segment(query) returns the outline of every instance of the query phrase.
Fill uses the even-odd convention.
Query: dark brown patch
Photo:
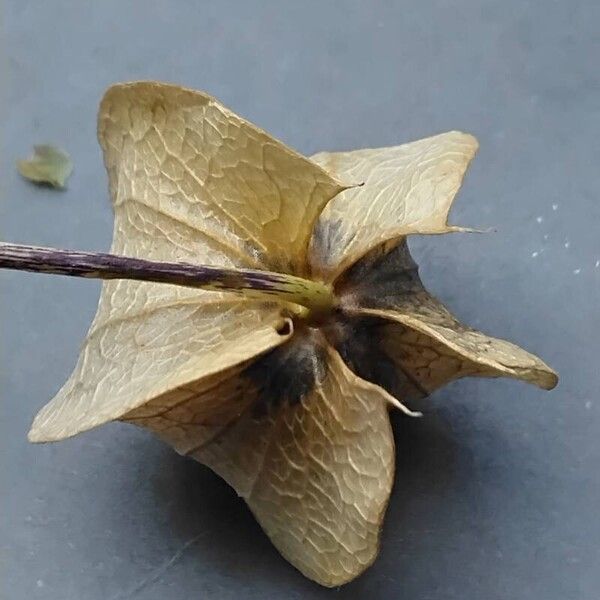
[[[380,386],[401,401],[412,399],[422,398],[428,395],[428,391],[421,387],[417,379],[410,373],[403,371],[389,355],[385,350],[384,343],[388,322],[377,317],[348,317],[340,313],[335,321],[325,329],[326,336],[339,353],[348,367],[360,377]]]
[[[266,415],[282,405],[294,406],[314,390],[316,385],[323,381],[327,368],[325,354],[323,348],[317,339],[311,333],[296,332],[293,338],[281,346],[271,351],[253,363],[244,373],[259,389],[258,399],[254,407],[253,414],[257,418]]]
[[[425,291],[418,273],[418,267],[410,254],[406,240],[404,238],[397,242],[382,244],[371,251],[349,268],[338,280],[335,285],[336,291],[341,297],[352,295],[356,303],[362,306],[389,308],[396,306],[400,298],[405,298],[409,295]]]
[[[279,335],[284,336],[288,336],[291,332],[292,328],[291,323],[287,318],[284,322],[277,326],[276,330]]]

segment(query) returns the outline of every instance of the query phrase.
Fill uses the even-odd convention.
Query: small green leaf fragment
[[[20,174],[25,178],[37,184],[45,184],[57,188],[64,188],[67,180],[71,174],[73,169],[73,165],[68,154],[62,150],[51,145],[35,145],[33,154],[29,159],[17,161],[17,168]]]

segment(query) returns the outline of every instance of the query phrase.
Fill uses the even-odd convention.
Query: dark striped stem
[[[160,262],[105,253],[92,253],[5,243],[0,243],[0,268],[96,279],[126,279],[168,284],[217,291],[233,291],[248,297],[263,299],[277,299],[306,307],[311,313],[322,314],[331,310],[335,303],[331,286],[320,282],[308,280],[287,274],[258,270],[225,268],[174,262]]]

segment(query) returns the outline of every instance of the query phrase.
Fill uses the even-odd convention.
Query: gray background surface
[[[463,380],[439,392],[424,404],[424,420],[393,418],[399,465],[378,561],[365,575],[338,591],[325,590],[305,579],[279,556],[236,494],[206,468],[180,457],[150,435],[129,426],[113,424],[57,445],[29,446],[25,437],[33,415],[57,390],[71,371],[100,293],[97,282],[21,274],[1,273],[1,428],[0,597],[10,599],[81,600],[227,598],[355,598],[596,600],[600,595],[600,409],[598,363],[600,324],[600,152],[599,3],[595,0],[339,2],[10,1],[3,3],[2,86],[1,239],[77,249],[107,250],[112,222],[105,175],[95,137],[95,112],[103,90],[114,81],[147,78],[167,80],[206,90],[302,152],[395,144],[451,129],[473,132],[482,145],[453,211],[453,222],[497,229],[496,233],[414,239],[412,244],[426,283],[467,323],[517,342],[542,355],[563,377],[551,394],[512,381]],[[65,194],[36,188],[19,179],[13,162],[44,140],[64,146],[74,157],[75,171]]]

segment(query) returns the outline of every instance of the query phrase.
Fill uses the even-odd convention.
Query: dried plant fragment
[[[340,178],[365,184],[340,194],[324,209],[312,239],[311,262],[313,273],[327,280],[333,280],[370,250],[379,244],[411,234],[435,234],[467,230],[463,227],[447,225],[448,213],[469,164],[478,148],[478,141],[470,134],[454,131],[399,146],[374,149],[364,149],[347,152],[322,152],[312,156],[312,160]]]
[[[72,376],[35,419],[29,437],[35,442],[59,440],[116,419],[149,428],[178,451],[211,467],[243,497],[280,552],[305,575],[325,586],[338,586],[358,576],[377,556],[380,530],[393,481],[394,452],[387,409],[394,405],[410,413],[402,402],[419,399],[460,376],[513,377],[549,389],[557,383],[556,374],[541,360],[510,343],[487,336],[459,323],[423,286],[405,240],[409,234],[435,234],[462,229],[448,224],[448,212],[478,143],[470,135],[452,132],[392,148],[321,154],[306,159],[204,94],[161,83],[141,82],[110,87],[100,107],[98,131],[108,172],[115,217],[112,253],[128,257],[220,268],[222,289],[211,291],[152,282],[120,279],[104,283],[97,313]],[[257,275],[249,270],[276,271],[264,275],[304,289],[296,301],[269,288],[262,297],[229,291]],[[318,305],[314,299],[316,288],[326,292]]]
[[[417,266],[410,255],[406,241],[403,237],[396,245],[378,247],[347,271],[337,285],[337,293],[346,315],[354,319],[379,322],[379,328],[375,334],[367,335],[360,346],[367,355],[373,356],[375,348],[396,365],[395,372],[405,374],[423,397],[454,379],[466,376],[509,377],[533,383],[544,389],[552,389],[557,383],[557,375],[539,358],[506,341],[490,337],[462,324],[437,300],[426,291],[420,279]],[[414,396],[409,390],[402,390],[401,398]],[[395,393],[375,377],[369,378]],[[348,348],[349,355],[357,351],[357,345]],[[377,368],[381,369],[385,361],[381,359]],[[357,361],[365,366],[367,360]]]
[[[69,155],[64,151],[51,145],[35,145],[33,154],[29,159],[17,161],[17,168],[20,174],[25,178],[35,183],[49,185],[56,188],[64,188],[68,179],[72,172],[73,166]]]
[[[393,440],[387,412],[388,396],[383,389],[357,378],[318,333],[306,331],[292,339],[288,350],[285,345],[228,379],[211,382],[207,389],[178,402],[171,409],[155,406],[142,417],[129,414],[126,419],[152,429],[180,452],[207,464],[227,481],[246,501],[254,514],[283,555],[306,575],[325,585],[337,585],[371,564],[376,556],[380,525],[392,486],[394,461]],[[228,423],[215,423],[202,418],[204,408],[224,398],[242,409],[242,417]]]
[[[376,557],[380,527],[393,483],[394,457],[393,439],[387,409],[389,399],[382,389],[359,378],[350,371],[335,351],[327,347],[323,358],[322,373],[312,388],[298,403],[277,405],[265,418],[257,419],[249,415],[241,419],[227,432],[193,456],[215,470],[243,496],[259,522],[283,555],[308,577],[326,586],[334,586],[351,579],[370,565]]]

